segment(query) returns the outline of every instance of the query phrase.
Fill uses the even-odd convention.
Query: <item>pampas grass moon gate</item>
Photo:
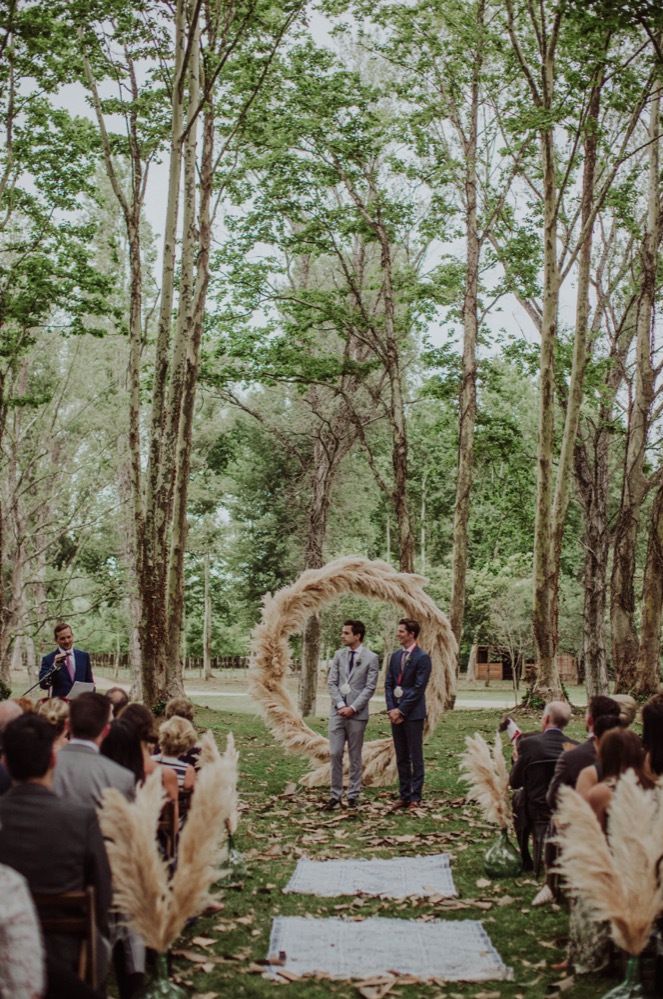
[[[305,723],[284,685],[291,659],[288,640],[291,635],[302,631],[308,617],[342,594],[351,593],[393,604],[421,624],[420,644],[431,656],[432,670],[426,694],[428,712],[425,734],[432,732],[446,709],[452,707],[455,698],[457,645],[447,618],[423,589],[426,581],[422,576],[399,572],[387,563],[353,556],[338,559],[321,568],[304,572],[293,584],[265,597],[262,618],[253,633],[249,685],[252,694],[260,704],[267,723],[275,737],[291,752],[308,757],[314,768],[302,778],[301,783],[309,787],[322,785],[329,782],[329,743],[327,738],[315,732]],[[391,782],[396,773],[392,739],[367,741],[363,748],[363,779],[366,784],[380,785]]]

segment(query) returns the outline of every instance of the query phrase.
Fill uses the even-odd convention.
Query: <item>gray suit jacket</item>
[[[60,798],[95,808],[100,804],[102,792],[108,787],[118,788],[128,799],[134,796],[135,774],[95,751],[90,747],[81,745],[65,745],[58,754],[54,775],[53,789]]]
[[[349,655],[350,650],[344,647],[335,653],[328,675],[328,683],[332,704],[332,714],[338,707],[351,706],[356,712],[354,717],[359,720],[369,720],[369,702],[376,689],[379,670],[379,660],[376,654],[362,644],[357,651],[351,676],[348,678]],[[350,685],[350,693],[343,695],[340,689],[347,681]]]

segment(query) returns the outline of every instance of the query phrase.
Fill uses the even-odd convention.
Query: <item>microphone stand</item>
[[[35,688],[51,678],[53,675],[61,669],[63,660],[56,665],[54,665],[48,673],[41,677],[24,693],[20,696],[24,697],[28,696]],[[49,688],[49,696],[52,696],[51,692],[52,690],[52,684]]]

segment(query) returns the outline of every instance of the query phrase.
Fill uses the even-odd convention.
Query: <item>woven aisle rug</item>
[[[512,973],[493,946],[481,922],[472,920],[457,920],[421,921],[375,917],[359,922],[337,918],[282,917],[273,920],[268,956],[281,955],[281,964],[270,967],[273,975],[282,970],[298,975],[324,973],[334,978],[364,978],[396,972],[413,975],[420,979],[436,978],[451,981],[466,981],[511,980]]]
[[[453,897],[457,894],[453,881],[448,854],[429,855],[431,856],[361,859],[346,859],[319,861],[300,859],[291,878],[283,891],[312,894],[327,897],[356,894],[379,895],[393,898],[438,896]]]

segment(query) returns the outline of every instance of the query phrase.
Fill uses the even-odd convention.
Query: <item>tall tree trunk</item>
[[[536,508],[534,547],[534,587],[533,628],[538,657],[538,672],[534,690],[546,700],[562,695],[556,659],[557,639],[555,624],[555,570],[550,558],[552,546],[553,459],[555,408],[554,354],[557,331],[557,317],[559,286],[559,275],[557,259],[557,213],[556,176],[552,128],[542,134],[541,139],[544,191],[544,229],[543,304],[541,328]],[[551,91],[553,80],[552,54],[544,67]]]
[[[641,247],[640,293],[636,313],[636,350],[635,393],[629,409],[627,445],[624,466],[621,503],[615,531],[611,591],[612,656],[615,669],[615,687],[617,692],[629,692],[638,688],[638,661],[640,646],[635,621],[635,603],[634,580],[637,538],[641,509],[647,490],[647,482],[644,469],[646,444],[651,418],[655,375],[652,357],[652,324],[656,300],[656,278],[657,256],[660,239],[659,196],[660,95],[657,91],[650,105],[648,204],[646,228]],[[649,644],[655,624],[655,607],[650,601],[647,644]],[[656,572],[655,560],[651,565],[652,574]],[[656,555],[650,548],[653,561]]]
[[[478,52],[474,54],[469,133],[465,142],[465,206],[466,276],[463,306],[463,366],[459,405],[459,430],[458,463],[453,529],[452,576],[450,611],[450,624],[458,645],[459,657],[463,626],[468,558],[468,529],[474,460],[474,435],[476,416],[476,351],[478,328],[478,292],[481,245],[478,228],[477,205],[477,153],[480,74],[483,68],[481,42]],[[481,0],[477,6],[477,23],[482,33],[485,3]],[[461,663],[457,659],[457,673]]]
[[[206,682],[213,678],[211,664],[212,615],[212,610],[210,586],[210,559],[209,552],[206,551],[204,561],[204,603],[203,626],[203,639],[202,643],[203,651],[203,675]]]
[[[607,595],[607,573],[610,538],[608,523],[608,438],[606,417],[605,421],[600,419],[594,442],[594,459],[590,466],[585,446],[577,444],[575,458],[576,478],[584,512],[584,547],[583,656],[585,671],[585,686],[588,698],[601,694],[607,694],[609,690],[605,633],[605,618]]]
[[[321,568],[323,564],[323,547],[327,529],[328,516],[331,498],[331,489],[337,466],[335,450],[325,447],[322,437],[318,437],[314,446],[312,493],[308,519],[305,555],[305,564],[307,569]],[[316,709],[317,683],[321,641],[321,623],[319,614],[315,613],[308,618],[303,635],[302,661],[299,685],[299,709],[303,717],[314,714]]]

